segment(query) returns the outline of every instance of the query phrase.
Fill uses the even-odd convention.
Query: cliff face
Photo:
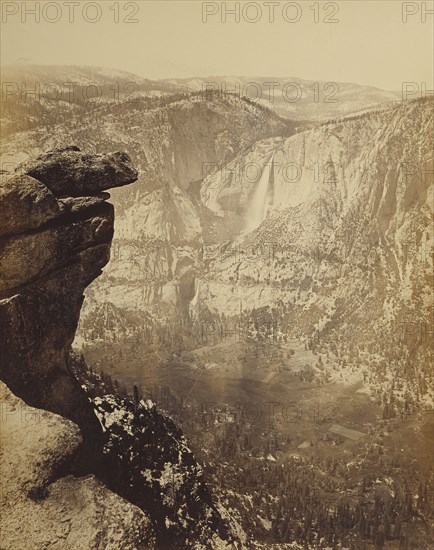
[[[169,312],[182,313],[203,306],[213,312],[236,315],[241,307],[248,310],[286,303],[308,313],[302,328],[308,331],[320,321],[315,304],[322,303],[322,317],[339,318],[339,301],[355,300],[350,309],[357,309],[357,296],[371,293],[375,307],[364,319],[402,318],[412,322],[418,320],[399,311],[403,306],[412,308],[413,287],[427,281],[432,264],[432,134],[432,101],[418,101],[394,106],[364,115],[328,123],[289,137],[273,137],[261,140],[239,153],[221,169],[216,169],[201,182],[193,208],[180,210],[183,220],[197,221],[191,242],[180,242],[172,238],[162,241],[156,215],[150,214],[155,203],[151,192],[120,213],[118,238],[108,269],[90,288],[78,330],[86,343],[98,340],[127,341],[135,337],[136,315],[153,314],[156,319]],[[112,320],[112,331],[98,321],[103,313]],[[428,303],[416,305],[426,318]],[[147,317],[141,332],[147,332]]]
[[[210,267],[199,298],[213,309],[236,312],[233,288],[245,308],[261,307],[289,300],[294,306],[314,310],[320,303],[324,317],[336,318],[339,300],[349,301],[361,296],[366,304],[372,301],[377,311],[363,314],[359,327],[369,319],[390,321],[397,318],[402,307],[414,308],[427,318],[430,301],[416,303],[422,293],[414,291],[419,284],[429,286],[432,264],[432,212],[433,190],[432,165],[433,101],[421,101],[392,107],[372,114],[323,125],[288,138],[258,142],[248,155],[240,155],[223,171],[216,172],[204,181],[201,192],[204,204],[228,222],[235,209],[245,226],[242,235],[233,234],[236,243],[221,254],[221,249],[209,253]],[[232,174],[245,175],[250,162],[257,168],[257,177],[233,179]],[[347,311],[361,307],[356,301]],[[317,323],[320,317],[314,312],[312,316]],[[400,321],[414,320],[411,316]]]
[[[155,547],[155,538],[150,518],[139,509],[110,491],[92,475],[79,478],[72,476],[59,477],[59,468],[74,452],[81,443],[80,430],[75,424],[53,413],[30,407],[11,393],[4,384],[0,382],[0,395],[2,415],[2,427],[0,435],[0,469],[2,476],[2,491],[0,497],[0,515],[1,547],[5,550],[18,550],[24,547],[33,549],[50,548],[61,550],[72,549],[106,548],[113,550],[120,548],[132,550],[139,548],[146,549]]]
[[[73,409],[88,408],[82,393],[70,376],[66,362],[67,354],[74,336],[83,299],[84,288],[101,273],[101,269],[108,261],[114,221],[113,207],[104,200],[110,195],[100,193],[104,189],[132,182],[138,177],[126,155],[118,153],[109,156],[85,155],[76,148],[68,148],[43,155],[35,162],[21,167],[15,174],[4,178],[0,199],[3,223],[1,230],[0,256],[2,265],[0,284],[1,299],[0,306],[2,363],[0,373],[2,379],[14,393],[32,405],[68,415]]]
[[[112,389],[105,386],[99,377],[88,372],[84,362],[71,355],[71,344],[74,338],[86,286],[100,274],[109,257],[114,221],[113,207],[104,200],[110,196],[104,190],[134,182],[138,175],[127,154],[92,155],[83,153],[75,146],[49,152],[21,166],[3,179],[0,193],[1,227],[0,255],[2,266],[0,285],[1,366],[2,402],[14,412],[25,404],[35,407],[28,416],[40,412],[42,421],[20,426],[18,416],[7,419],[2,448],[2,475],[6,485],[1,505],[9,510],[3,519],[6,548],[19,548],[24,537],[38,548],[51,536],[58,548],[154,548],[154,531],[160,540],[173,541],[181,548],[226,533],[202,479],[202,473],[179,430],[156,411],[155,406],[110,394]],[[94,474],[120,495],[149,511],[151,518],[107,489],[93,477],[63,477],[53,484],[52,480],[67,474]],[[13,462],[18,455],[29,465],[13,482]],[[27,517],[18,531],[18,521],[21,514]],[[105,519],[101,523],[97,517],[102,513]],[[88,522],[82,532],[81,521]],[[165,493],[164,487],[171,493],[170,499]]]

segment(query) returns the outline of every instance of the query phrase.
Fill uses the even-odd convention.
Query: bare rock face
[[[114,217],[113,206],[103,201],[110,195],[99,191],[135,181],[137,174],[125,152],[106,155],[86,155],[76,147],[68,147],[46,153],[19,168],[15,174],[3,178],[0,195],[0,219],[4,220],[0,242],[0,259],[2,266],[0,281],[1,363],[0,376],[16,394],[32,405],[70,416],[71,410],[77,410],[94,424],[93,415],[79,388],[71,381],[65,361],[66,354],[73,340],[83,299],[84,288],[100,274],[103,266],[108,262],[113,231]],[[68,198],[57,200],[59,196]]]
[[[57,197],[71,196],[71,197],[92,195],[104,190],[129,184],[137,180],[138,172],[132,165],[130,159],[126,153],[118,152],[105,155],[97,154],[84,154],[75,146],[57,149],[41,155],[34,160],[23,165],[21,170],[45,184]]]
[[[155,541],[149,518],[139,509],[110,491],[92,475],[82,478],[67,476],[53,482],[61,465],[71,456],[81,442],[80,430],[74,423],[52,413],[30,407],[11,393],[4,383],[0,383],[0,399],[2,414],[2,428],[0,434],[0,469],[2,476],[2,491],[0,497],[0,515],[1,547],[5,550],[21,550],[24,546],[29,549],[50,548],[62,550],[98,548],[153,549]]]
[[[91,217],[87,216],[82,220],[76,220],[70,225],[57,224],[51,227],[34,232],[18,235],[4,240],[0,247],[1,261],[4,268],[0,277],[0,291],[5,291],[9,289],[23,285],[27,282],[47,275],[70,263],[75,259],[78,263],[80,255],[83,251],[103,245],[109,245],[113,234],[113,223],[114,219],[112,206],[107,203],[98,203],[99,208],[97,214]],[[102,268],[105,262],[95,262],[95,268]]]
[[[28,175],[23,174],[10,177],[2,176],[3,181],[0,187],[0,211],[2,216],[2,220],[0,226],[0,237],[13,233],[19,233],[35,229],[52,219],[57,217],[61,214],[61,210],[60,206],[53,195],[46,186]]]

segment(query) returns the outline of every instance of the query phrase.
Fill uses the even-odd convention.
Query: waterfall
[[[243,231],[244,234],[252,231],[260,225],[266,217],[268,208],[269,185],[272,181],[273,177],[273,167],[274,155],[271,155],[264,165],[259,181],[253,194],[247,210],[245,227]]]

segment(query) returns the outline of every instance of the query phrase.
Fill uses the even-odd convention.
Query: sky
[[[287,77],[291,76],[314,80],[351,82],[375,86],[390,90],[400,90],[403,82],[426,83],[426,89],[433,89],[434,15],[434,2],[403,2],[399,0],[346,0],[333,2],[305,0],[295,2],[277,1],[204,2],[200,0],[137,0],[133,2],[112,0],[86,1],[1,1],[2,16],[1,64],[93,65],[122,69],[150,79],[201,77],[222,75]],[[225,13],[225,4],[227,10],[236,10],[233,14]]]

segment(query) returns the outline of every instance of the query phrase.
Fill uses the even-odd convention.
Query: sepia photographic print
[[[205,1],[199,0],[1,0],[0,279],[0,550],[432,550],[434,546],[434,304],[433,300],[434,118],[434,2],[390,0]]]

